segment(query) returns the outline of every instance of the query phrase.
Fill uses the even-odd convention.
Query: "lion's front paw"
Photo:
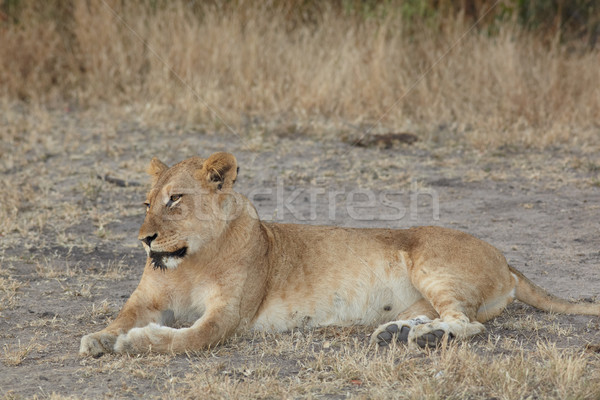
[[[94,357],[99,357],[106,353],[112,353],[114,350],[114,346],[117,339],[117,336],[113,334],[104,332],[97,332],[91,334],[85,335],[81,340],[79,352],[80,355],[85,356],[90,355]]]
[[[151,347],[151,342],[148,333],[148,327],[138,327],[132,329],[125,334],[119,335],[114,346],[115,352],[119,353],[138,354],[148,351]]]
[[[114,346],[114,350],[119,353],[127,353],[131,354],[142,353],[149,351],[167,352],[173,336],[176,330],[153,323],[143,327],[134,328],[125,334],[119,335]]]
[[[127,334],[121,334],[117,339],[114,346],[115,352],[120,353],[125,353],[132,354],[137,352],[134,345],[132,340],[129,338]]]

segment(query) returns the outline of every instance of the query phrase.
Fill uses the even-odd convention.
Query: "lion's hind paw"
[[[420,336],[416,337],[415,341],[418,346],[422,348],[432,347],[436,347],[443,343],[445,334],[448,336],[448,341],[452,340],[455,336],[451,333],[447,333],[442,329],[438,329],[425,333]]]
[[[379,347],[387,346],[395,341],[406,344],[408,343],[410,333],[413,327],[429,322],[431,320],[423,315],[410,320],[405,320],[393,321],[382,325],[372,334],[371,341],[373,343],[377,343]]]
[[[400,327],[395,323],[389,323],[382,332],[378,333],[376,337],[377,339],[377,344],[380,346],[386,346],[390,344],[393,340],[403,343],[407,343],[408,339],[408,335],[410,332],[410,327],[406,325],[401,325]]]

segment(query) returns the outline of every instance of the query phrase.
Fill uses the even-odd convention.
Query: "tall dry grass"
[[[596,141],[600,135],[600,51],[575,51],[572,45],[545,42],[510,23],[501,24],[493,35],[487,30],[470,29],[471,21],[449,17],[435,29],[419,28],[396,12],[372,17],[342,13],[323,4],[311,20],[300,25],[290,20],[290,9],[257,2],[238,7],[221,7],[212,3],[192,10],[185,2],[166,2],[155,8],[141,2],[77,1],[63,4],[65,18],[48,18],[48,9],[37,2],[23,3],[18,22],[6,21],[0,25],[0,95],[6,100],[51,105],[68,103],[75,107],[92,107],[98,104],[126,105],[151,120],[174,119],[182,122],[226,124],[236,130],[249,117],[303,123],[317,120],[335,124],[349,123],[368,127],[372,124],[398,129],[410,127],[426,137],[441,125],[479,145],[506,143],[545,145],[563,141]]]

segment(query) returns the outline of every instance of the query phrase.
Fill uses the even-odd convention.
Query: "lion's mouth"
[[[186,255],[187,251],[187,246],[172,252],[162,252],[150,251],[149,256],[151,258],[151,262],[154,269],[160,269],[164,272],[168,268],[167,264],[169,259],[178,259],[182,258]]]

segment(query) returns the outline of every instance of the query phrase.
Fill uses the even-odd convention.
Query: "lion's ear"
[[[151,176],[152,180],[152,185],[155,185],[159,178],[162,173],[166,171],[169,167],[158,159],[157,157],[154,157],[151,161],[149,165],[146,170],[147,173]]]
[[[219,152],[211,155],[204,163],[202,169],[196,172],[196,179],[206,182],[207,185],[215,190],[228,189],[232,187],[237,177],[238,168],[236,158],[231,153]]]

